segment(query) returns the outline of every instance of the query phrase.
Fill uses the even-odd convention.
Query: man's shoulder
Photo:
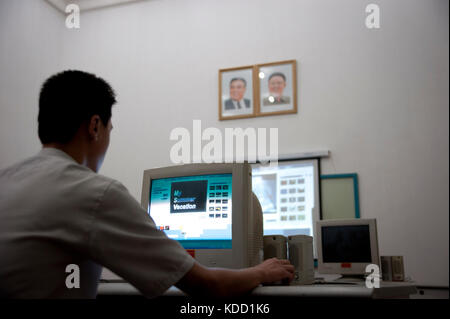
[[[85,177],[88,182],[94,186],[105,188],[110,187],[112,184],[117,185],[122,185],[117,180],[91,171],[91,172],[86,173]]]
[[[17,189],[21,187],[42,185],[42,188],[50,189],[56,192],[63,191],[70,189],[74,190],[73,194],[79,193],[86,194],[93,193],[97,194],[116,181],[108,177],[94,172],[90,169],[68,158],[57,156],[44,156],[41,154],[37,154],[3,169],[0,170],[0,187],[7,187],[9,188],[13,186]]]
[[[90,196],[90,195],[103,197],[107,190],[112,188],[116,189],[120,189],[124,186],[119,182],[112,178],[95,172],[83,166],[74,164],[75,165],[69,165],[62,173],[62,183],[69,184],[73,185],[74,190],[76,190],[82,196]]]

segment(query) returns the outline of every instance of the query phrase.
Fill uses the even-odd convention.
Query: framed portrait
[[[259,101],[258,116],[272,115],[293,113],[297,113],[297,97],[296,60],[290,60],[288,61],[284,61],[257,65],[257,69],[256,72],[259,83]]]
[[[231,68],[219,70],[219,120],[223,120],[243,118],[254,117],[256,114],[256,96],[254,88],[254,79],[255,75],[253,66],[245,66],[243,67]]]

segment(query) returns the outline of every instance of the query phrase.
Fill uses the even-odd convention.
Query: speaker
[[[404,268],[403,256],[392,256],[392,280],[395,281],[405,281]]]
[[[381,256],[382,276],[383,280],[388,281],[405,281],[404,265],[403,256]]]
[[[382,279],[385,281],[392,281],[392,261],[390,256],[382,256],[380,257],[381,261]]]
[[[289,236],[288,241],[289,259],[291,263],[295,268],[295,276],[292,284],[301,285],[314,284],[314,268],[313,245],[313,237],[305,235],[296,235],[294,236]]]
[[[285,259],[287,259],[287,248],[286,244],[287,242],[286,237],[285,237],[281,235],[267,235],[263,237],[264,255],[264,260],[272,258]]]

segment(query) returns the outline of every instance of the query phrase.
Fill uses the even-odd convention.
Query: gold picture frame
[[[288,114],[294,114],[298,112],[297,99],[297,69],[296,60],[288,60],[283,61],[261,64],[256,65],[256,70],[258,77],[258,99],[259,103],[257,116],[264,116]]]
[[[219,120],[225,120],[246,118],[255,117],[257,112],[256,107],[258,104],[256,100],[257,97],[255,87],[255,66],[244,66],[235,68],[219,69]]]
[[[295,60],[280,61],[239,67],[219,69],[219,120],[226,120],[248,118],[263,116],[290,114],[294,114],[298,112],[297,98],[297,64]]]

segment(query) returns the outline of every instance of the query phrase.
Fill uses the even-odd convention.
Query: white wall
[[[322,163],[322,173],[359,173],[361,216],[378,218],[380,249],[382,255],[398,254],[405,256],[407,274],[422,285],[448,286],[449,99],[448,30],[448,0],[373,1],[381,6],[381,30],[367,30],[364,24],[366,2],[358,0],[337,1],[259,0],[155,0],[82,13],[80,30],[65,30],[62,21],[55,18],[62,33],[63,52],[54,56],[60,59],[62,68],[76,68],[96,73],[111,82],[118,94],[119,102],[113,113],[112,143],[101,173],[121,180],[136,198],[140,200],[142,171],[150,167],[170,165],[169,151],[173,143],[169,141],[170,131],[176,127],[192,128],[192,119],[201,119],[203,127],[279,127],[280,153],[297,153],[305,150],[330,149],[331,157]],[[299,114],[221,122],[217,120],[218,69],[280,60],[296,59],[298,63]],[[33,153],[38,146],[34,132],[20,132],[20,140],[4,135],[4,125],[18,126],[23,118],[13,113],[11,92],[26,92],[28,96],[26,115],[30,121],[35,120],[35,91],[30,91],[26,82],[18,82],[16,86],[6,91],[7,104],[2,99],[1,136],[2,164]],[[4,159],[3,151],[16,144],[17,151]],[[1,67],[12,59],[5,60],[2,53]],[[36,68],[36,61],[31,59],[30,68]]]
[[[0,167],[3,167],[36,152],[40,149],[39,140],[37,136],[37,99],[42,82],[51,74],[58,71],[61,67],[62,51],[62,34],[61,21],[65,21],[62,15],[44,1],[16,0],[0,0],[0,151]]]

